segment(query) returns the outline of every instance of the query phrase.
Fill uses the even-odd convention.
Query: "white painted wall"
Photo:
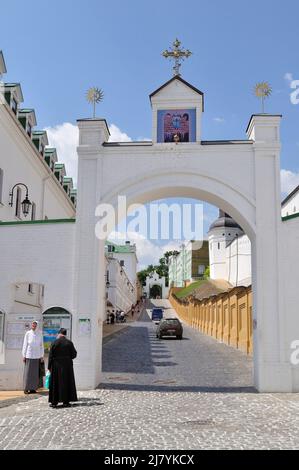
[[[15,216],[15,207],[9,207],[9,194],[16,183],[25,183],[28,187],[30,201],[36,203],[36,219],[53,218],[70,218],[75,217],[75,209],[71,201],[46,163],[36,149],[30,138],[26,133],[14,114],[7,105],[3,104],[0,107],[0,167],[3,171],[2,203],[0,203],[0,221],[21,220],[26,220],[31,218],[31,213],[25,218],[22,213],[19,219]],[[20,187],[22,191],[22,201],[25,197],[25,187]],[[16,202],[16,189],[14,195],[14,202]]]
[[[292,387],[290,391],[299,391],[299,327],[298,323],[299,315],[298,308],[299,302],[298,291],[299,269],[299,217],[282,222],[282,238],[283,242],[282,246],[283,252],[282,262],[279,268],[282,274],[283,308],[284,316],[280,319],[279,328],[281,332],[281,342],[282,358],[290,367],[289,373],[292,379]],[[291,358],[292,354],[297,364],[291,364]]]
[[[168,298],[168,295],[169,289],[165,284],[166,282],[165,277],[161,277],[156,273],[158,272],[154,272],[149,276],[147,276],[146,280],[146,284],[143,288],[143,293],[145,293],[148,299],[149,297],[150,299],[150,292],[151,288],[155,285],[157,285],[161,287],[162,294],[162,298]]]
[[[128,253],[121,253],[113,252],[112,254],[113,258],[117,259],[119,261],[124,261],[124,269],[126,272],[126,274],[131,282],[135,285],[137,280],[137,261],[136,252]]]
[[[243,234],[242,230],[238,228],[230,227],[215,227],[208,233],[209,247],[210,271],[210,279],[223,279],[227,280],[231,275],[229,265],[227,262],[227,253],[227,246],[235,239],[237,235]]]
[[[226,263],[227,275],[224,279],[234,286],[247,286],[251,285],[252,280],[251,271],[251,244],[249,238],[245,235],[236,238],[227,246],[226,251]]]
[[[75,228],[75,223],[41,223],[39,224],[0,226],[0,258],[1,268],[0,291],[0,310],[5,312],[5,345],[8,338],[7,329],[9,324],[17,321],[21,314],[31,315],[38,321],[42,321],[42,312],[51,307],[58,306],[65,308],[74,314],[73,302],[75,243],[74,244]],[[23,367],[21,351],[5,348],[0,358],[0,390],[11,390],[22,389],[22,381]],[[45,285],[44,296],[40,306],[23,304],[14,300],[24,300],[25,293],[23,288],[23,292],[16,294],[16,285],[29,282]],[[38,300],[36,296],[33,303],[37,304]]]
[[[108,294],[108,300],[113,304],[114,308],[122,310],[128,313],[132,306],[136,304],[137,300],[137,288],[136,283],[132,283],[125,270],[120,265],[118,259],[108,256],[108,262],[107,269],[109,273],[109,280],[110,284],[107,290]]]
[[[282,215],[283,217],[292,215],[299,212],[299,191],[293,195],[282,207]]]

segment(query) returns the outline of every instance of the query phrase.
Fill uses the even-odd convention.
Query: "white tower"
[[[212,224],[209,229],[208,235],[209,243],[210,274],[210,279],[228,279],[227,265],[226,260],[226,248],[230,242],[238,236],[244,235],[244,231],[242,229],[228,214],[221,210],[219,210],[219,217]]]

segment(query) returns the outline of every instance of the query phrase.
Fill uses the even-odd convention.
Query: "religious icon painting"
[[[157,142],[161,143],[172,142],[196,142],[196,109],[179,109],[175,110],[171,110],[158,110],[158,123],[157,130],[158,128]]]

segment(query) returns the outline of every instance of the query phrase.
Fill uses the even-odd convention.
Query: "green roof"
[[[299,217],[299,213],[295,213],[287,216],[282,217],[282,220],[283,222],[289,220],[296,218],[298,218]]]
[[[108,240],[106,243],[106,247],[108,245],[112,245],[114,248],[114,253],[130,253],[135,252],[135,246],[131,245],[118,245]]]
[[[70,177],[64,177],[63,180],[63,182],[68,183],[69,182],[73,182],[73,179]]]
[[[56,152],[56,148],[51,148],[47,147],[49,148],[45,148],[45,153],[52,153]]]
[[[61,169],[65,168],[65,165],[60,163],[55,163],[55,169]]]
[[[46,131],[45,131],[35,130],[37,131],[33,131],[32,134],[33,135],[43,135],[47,134]]]
[[[34,112],[34,109],[19,109],[18,112],[21,113],[30,113]]]
[[[20,83],[4,83],[4,86],[7,87],[13,87],[20,86]]]
[[[75,223],[77,219],[73,219],[72,218],[68,219],[56,219],[36,220],[30,220],[16,221],[0,222],[0,226],[21,225],[27,225],[44,224],[71,223]]]

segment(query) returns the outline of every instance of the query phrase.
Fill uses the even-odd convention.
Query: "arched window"
[[[51,345],[55,340],[60,329],[61,328],[65,328],[67,331],[67,338],[71,339],[72,327],[72,316],[70,312],[63,308],[59,307],[53,307],[43,312],[43,333],[45,353],[48,353]]]

